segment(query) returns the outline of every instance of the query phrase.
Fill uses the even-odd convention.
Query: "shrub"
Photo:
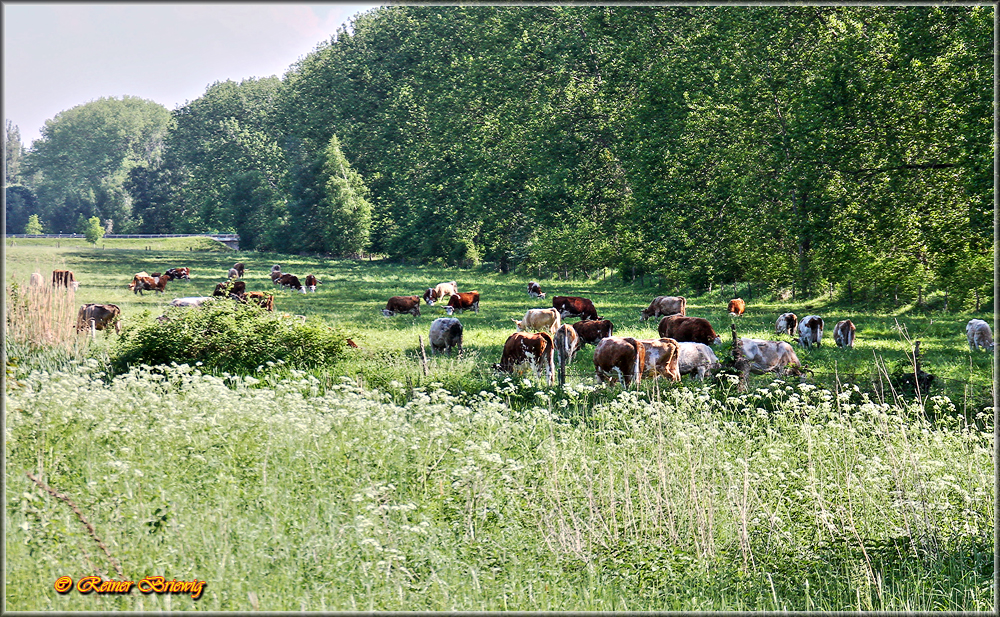
[[[334,363],[341,355],[346,345],[345,335],[323,324],[267,312],[253,304],[244,304],[221,298],[199,308],[171,307],[163,321],[146,318],[131,326],[127,326],[111,354],[111,369],[116,374],[126,372],[130,367],[142,364],[153,365],[202,363],[205,371],[222,371],[241,374],[252,373],[265,363],[282,361],[292,368],[305,368]]]

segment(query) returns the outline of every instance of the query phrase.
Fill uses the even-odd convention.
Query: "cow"
[[[560,359],[560,365],[572,363],[577,351],[582,348],[582,343],[579,335],[576,329],[570,324],[562,324],[556,332],[553,340],[556,352]]]
[[[41,288],[44,284],[44,280],[41,274],[37,272],[35,272],[30,275],[29,286],[31,288]]]
[[[311,274],[306,276],[305,281],[305,286],[308,290],[312,292],[316,292],[317,285],[321,283],[314,275]]]
[[[76,281],[73,272],[69,270],[54,270],[52,273],[52,285],[55,287],[59,287],[72,288],[74,291],[78,289],[79,284]]]
[[[692,342],[678,342],[678,370],[681,375],[691,375],[693,379],[704,380],[706,373],[710,374],[720,368],[721,364],[714,352],[708,345]]]
[[[533,281],[528,283],[527,289],[528,291],[528,295],[533,298],[540,298],[544,299],[547,295],[543,292],[542,292],[538,283]]]
[[[149,290],[156,290],[156,281],[150,276],[144,272],[141,272],[134,275],[132,283],[128,287],[135,294],[144,295],[143,292]]]
[[[409,313],[414,316],[420,316],[420,298],[417,296],[397,296],[390,298],[387,302],[386,307],[382,310],[382,314],[388,318],[396,314]]]
[[[170,280],[179,279],[183,279],[190,280],[190,268],[183,267],[181,268],[172,268],[165,271],[164,275],[169,277]]]
[[[299,280],[295,275],[289,274],[283,274],[277,279],[277,283],[282,286],[298,290],[305,294],[306,292]]]
[[[436,287],[427,289],[423,296],[424,301],[430,306],[433,306],[435,302],[441,299],[446,295],[451,296],[458,293],[457,288],[457,284],[454,280],[453,282],[439,283]]]
[[[637,341],[645,348],[645,356],[642,371],[643,376],[651,376],[655,379],[661,376],[678,383],[681,379],[678,364],[679,349],[677,341],[669,338],[663,338],[658,340],[652,339],[646,339]]]
[[[838,347],[853,347],[855,336],[855,325],[849,320],[843,320],[836,323],[833,334],[834,340]]]
[[[448,304],[445,308],[447,315],[453,315],[456,311],[473,310],[478,314],[479,304],[479,291],[468,292],[456,293],[450,296]]]
[[[265,294],[264,292],[256,291],[246,292],[241,301],[248,303],[253,303],[270,312],[274,312],[274,298],[273,294]]]
[[[431,323],[429,333],[429,339],[431,346],[433,352],[450,354],[453,347],[457,347],[460,355],[462,350],[463,326],[457,318],[445,317],[447,318],[437,318]]]
[[[744,300],[740,298],[736,298],[729,301],[727,310],[731,317],[736,317],[744,315],[746,305]]]
[[[523,320],[512,319],[516,326],[517,332],[521,332],[530,330],[535,331],[547,330],[552,335],[557,331],[560,325],[560,316],[557,310],[553,309],[529,309],[525,314]]]
[[[633,382],[638,385],[641,381],[642,372],[645,365],[645,347],[633,337],[616,337],[612,336],[601,340],[594,352],[593,360],[595,367],[595,372],[598,382],[602,382],[607,378],[612,382],[616,381],[614,374],[618,375],[617,379],[627,385]]]
[[[95,330],[105,330],[108,326],[113,325],[117,334],[121,333],[122,325],[120,317],[121,313],[121,309],[116,305],[110,304],[85,304],[80,307],[78,314],[76,330],[79,332],[89,328],[90,322],[93,321]]]
[[[170,278],[164,275],[153,275],[152,278],[153,278],[154,290],[159,293],[163,293],[165,290],[166,284]]]
[[[272,268],[270,273],[270,277],[273,283],[277,284],[278,280],[282,274],[280,269],[280,265],[275,264]]]
[[[239,272],[235,268],[231,268],[228,272],[227,278],[231,280],[239,278]]]
[[[798,329],[800,334],[799,339],[801,346],[808,348],[814,344],[820,347],[824,326],[824,322],[821,317],[814,315],[810,315],[803,318],[799,324]]]
[[[797,329],[798,321],[797,316],[793,313],[787,312],[780,315],[776,321],[775,329],[777,334],[788,334],[789,336],[793,336]]]
[[[604,338],[612,336],[614,327],[611,321],[605,319],[603,320],[583,320],[576,322],[571,325],[580,337],[580,346],[587,344],[597,344]]]
[[[239,278],[242,278],[244,276],[245,268],[244,264],[241,262],[235,263],[231,270],[235,270]]]
[[[740,338],[744,356],[750,363],[752,372],[760,374],[774,371],[780,373],[790,370],[797,372],[801,364],[793,348],[789,343],[782,341],[769,341],[746,338]]]
[[[246,283],[243,281],[226,281],[217,284],[213,293],[213,297],[231,297],[235,296],[239,300],[246,292]]]
[[[495,370],[503,372],[513,372],[514,366],[526,363],[534,364],[539,373],[544,369],[550,386],[553,382],[554,374],[554,344],[551,336],[545,332],[526,334],[517,332],[510,335],[505,342],[500,363],[493,366]]]
[[[968,322],[966,329],[967,337],[971,352],[982,348],[989,351],[994,351],[994,342],[991,329],[989,325],[986,321],[978,319],[973,319]]]
[[[578,317],[591,320],[600,320],[593,303],[588,299],[577,297],[560,297],[553,297],[553,306],[559,313],[563,319],[571,317]]]
[[[716,345],[721,343],[721,339],[706,319],[679,315],[669,315],[662,318],[658,326],[658,331],[660,338],[672,338],[679,342],[695,342],[707,345]]]
[[[170,303],[171,306],[180,307],[200,307],[207,301],[211,300],[212,297],[182,297],[173,299]]]
[[[640,320],[645,321],[652,317],[665,316],[675,314],[686,315],[686,298],[677,296],[658,296],[652,301],[648,307],[640,312]]]

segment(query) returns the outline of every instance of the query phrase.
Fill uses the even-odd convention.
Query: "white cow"
[[[713,350],[708,345],[692,342],[678,342],[679,351],[678,360],[678,367],[680,375],[691,374],[693,379],[704,380],[705,374],[719,369],[721,365]]]
[[[966,329],[967,337],[970,349],[974,351],[980,348],[990,351],[994,351],[994,342],[991,329],[988,323],[983,320],[977,319],[973,319],[968,322]]]
[[[529,309],[525,314],[523,320],[518,320],[512,319],[516,326],[518,332],[529,331],[539,331],[546,330],[553,335],[559,328],[561,321],[560,313],[557,309],[553,308],[547,309]]]
[[[458,318],[445,317],[447,318],[437,318],[430,324],[429,339],[433,351],[438,353],[445,352],[450,355],[451,347],[456,347],[461,354],[462,349],[463,331],[463,327]]]
[[[787,366],[799,368],[801,364],[793,348],[789,343],[782,341],[768,341],[756,339],[741,338],[744,355],[751,364],[751,371],[757,374],[780,370]]]
[[[170,303],[171,306],[180,307],[200,307],[204,303],[212,299],[212,297],[182,297],[173,299]]]

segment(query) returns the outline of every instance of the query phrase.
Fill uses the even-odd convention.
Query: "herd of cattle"
[[[662,377],[678,382],[685,373],[700,381],[722,367],[711,346],[722,343],[708,319],[687,316],[686,298],[677,296],[658,296],[639,314],[640,322],[660,316],[656,339],[613,336],[613,322],[600,317],[591,299],[558,295],[552,299],[552,308],[528,309],[522,319],[511,319],[516,329],[505,341],[500,362],[492,366],[499,372],[513,372],[518,365],[531,364],[553,382],[556,362],[568,366],[584,345],[595,345],[593,361],[597,379],[639,384],[643,377]],[[422,295],[390,297],[381,313],[388,318],[401,313],[420,317],[421,299],[430,307],[448,298],[444,308],[449,317],[435,319],[430,325],[429,340],[433,351],[450,354],[452,349],[462,350],[463,326],[453,314],[468,310],[479,312],[480,292],[459,292],[456,280],[428,287]],[[802,366],[793,347],[786,341],[740,338],[740,347],[754,374],[796,372]],[[236,263],[228,272],[228,279],[217,284],[212,297],[182,297],[170,301],[175,307],[198,307],[214,297],[225,297],[274,311],[274,294],[246,290],[244,263]],[[820,315],[807,315],[800,320],[793,312],[779,314],[775,323],[775,335],[789,335],[804,348],[821,345],[825,323]],[[121,308],[113,304],[85,304],[78,311],[77,330],[114,328],[121,333]],[[135,274],[128,288],[139,295],[146,291],[164,292],[168,280],[192,278],[190,268],[178,267],[150,275],[143,271]],[[274,284],[303,292],[315,292],[320,281],[310,273],[303,281],[274,264],[269,275]],[[994,350],[991,326],[981,319],[970,320],[965,328],[970,350]],[[835,324],[832,338],[838,347],[854,347],[855,325],[848,319]],[[70,270],[54,270],[51,282],[54,288],[77,289],[79,284]],[[731,318],[743,315],[747,306],[741,298],[733,298],[726,307]],[[529,282],[527,291],[531,298],[546,298],[537,282]],[[40,273],[33,273],[29,284],[40,288],[44,283]],[[573,324],[564,321],[572,317],[581,319]]]

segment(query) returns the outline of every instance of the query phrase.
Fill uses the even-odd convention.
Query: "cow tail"
[[[681,296],[680,309],[680,313],[682,316],[686,316],[686,297]]]
[[[633,382],[636,386],[641,382],[642,368],[644,357],[644,348],[636,339],[629,337],[627,341],[633,346],[635,357],[633,365]]]
[[[550,385],[552,384],[555,372],[554,359],[554,351],[555,347],[553,339],[550,335],[544,332],[539,333],[547,344],[547,350],[544,354],[548,357],[545,359],[547,372],[547,377]]]

